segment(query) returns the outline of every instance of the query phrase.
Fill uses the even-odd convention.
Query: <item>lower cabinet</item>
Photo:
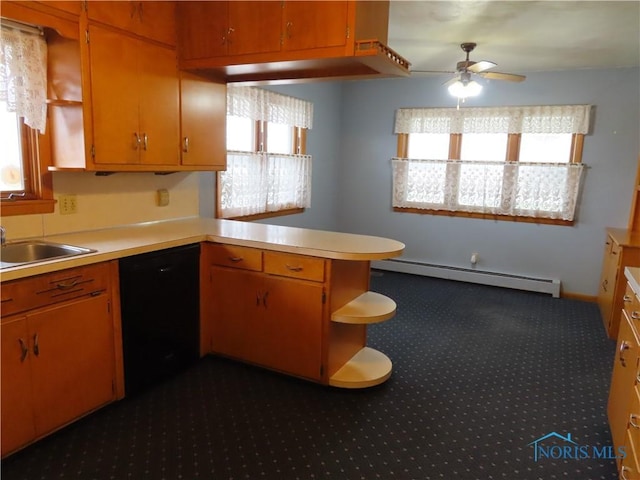
[[[201,257],[201,354],[214,353],[320,383],[345,388],[364,388],[384,382],[391,373],[391,362],[386,356],[366,346],[366,324],[390,319],[395,312],[395,303],[382,295],[369,292],[369,261],[336,260],[222,244],[204,244]]]
[[[103,405],[116,399],[115,337],[107,266],[101,266],[68,270],[3,284],[3,301],[21,303],[19,299],[7,295],[43,295],[42,284],[51,290],[49,303],[42,307],[2,318],[1,327],[2,350],[1,355],[1,406],[2,452],[3,456]]]

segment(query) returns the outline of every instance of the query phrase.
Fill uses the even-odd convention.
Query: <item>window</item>
[[[12,22],[9,28],[3,19],[2,34],[2,46],[0,50],[0,142],[3,146],[3,153],[0,157],[0,197],[2,201],[2,216],[35,213],[48,213],[53,211],[53,203],[51,184],[51,175],[47,172],[48,156],[48,137],[44,136],[46,117],[47,72],[46,60],[47,48],[45,40],[38,30],[29,27],[29,32],[23,31],[20,25]]]
[[[240,87],[229,85],[227,101],[227,170],[218,174],[217,216],[221,218],[234,218],[253,219],[299,212],[310,206],[311,186],[311,157],[306,154],[306,130],[311,128],[312,114],[312,103],[254,87]]]
[[[520,220],[559,224],[573,224],[583,166],[581,160],[583,137],[588,132],[590,106],[544,106],[453,109],[441,108],[398,109],[396,119],[396,132],[398,136],[398,157],[392,160],[393,176],[393,206],[395,211],[466,216],[507,220]]]

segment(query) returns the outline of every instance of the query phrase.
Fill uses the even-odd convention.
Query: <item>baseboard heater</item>
[[[555,298],[559,298],[561,282],[557,279],[546,279],[523,276],[464,268],[439,265],[400,259],[389,259],[391,260],[374,261],[370,264],[375,269],[399,272],[467,282],[550,294]]]

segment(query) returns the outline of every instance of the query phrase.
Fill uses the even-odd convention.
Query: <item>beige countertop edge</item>
[[[636,267],[625,267],[625,276],[627,279],[636,296],[640,297],[640,268]]]
[[[51,272],[179,246],[208,241],[325,258],[329,259],[359,261],[380,260],[401,255],[405,245],[395,240],[378,237],[325,231],[221,220],[196,218],[130,226],[44,237],[48,241],[71,244],[96,250],[95,253],[4,269],[0,273],[0,281],[3,282]]]

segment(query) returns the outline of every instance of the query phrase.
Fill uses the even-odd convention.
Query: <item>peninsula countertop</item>
[[[190,218],[177,220],[155,222],[58,235],[45,236],[37,239],[53,242],[73,245],[93,249],[94,253],[7,268],[0,271],[0,281],[7,281],[55,271],[183,245],[207,241],[306,255],[330,259],[364,261],[391,258],[401,255],[405,245],[398,241],[381,237],[238,221],[201,218]]]

